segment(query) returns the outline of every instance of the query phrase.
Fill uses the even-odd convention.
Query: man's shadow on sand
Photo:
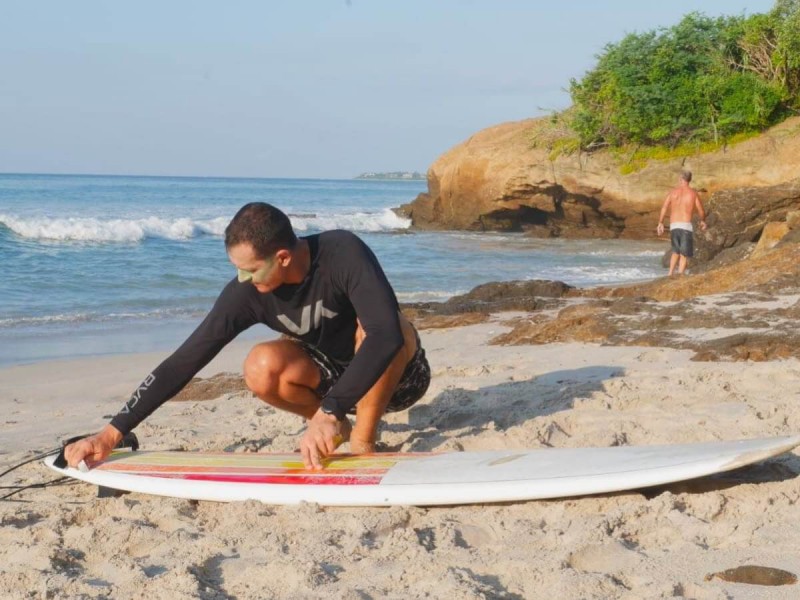
[[[588,397],[592,392],[604,390],[604,381],[625,375],[624,369],[616,366],[592,366],[543,374],[524,381],[516,381],[478,388],[474,390],[456,387],[443,390],[429,403],[409,408],[409,424],[384,424],[385,431],[408,432],[409,436],[401,445],[385,447],[384,450],[399,451],[403,445],[410,451],[422,452],[435,450],[447,441],[476,434],[494,422],[494,429],[502,431],[536,417],[545,416],[573,408],[576,399]],[[741,484],[780,482],[796,478],[800,473],[800,457],[793,454],[786,454],[724,473],[643,489],[642,493],[650,499],[665,491],[691,494],[722,490]]]
[[[592,392],[603,390],[605,380],[624,375],[624,370],[617,366],[593,366],[582,368],[556,371],[540,375],[524,381],[512,381],[472,390],[458,387],[447,388],[441,392],[429,403],[413,406],[408,411],[408,424],[384,424],[384,431],[408,432],[410,437],[401,444],[412,451],[427,451],[434,450],[447,440],[476,434],[490,426],[501,431],[536,417],[550,415],[573,407],[575,399],[588,397]],[[395,452],[399,447],[386,447]]]

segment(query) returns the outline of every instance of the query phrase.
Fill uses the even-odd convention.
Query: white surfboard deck
[[[87,472],[71,468],[59,469],[53,465],[54,456],[46,457],[45,464],[62,474],[100,486],[125,491],[190,499],[226,502],[252,500],[281,505],[311,502],[329,506],[451,505],[534,500],[614,492],[676,482],[731,470],[787,452],[800,444],[799,436],[668,445],[429,453],[391,453],[367,455],[336,455],[327,460],[323,471],[306,471],[299,454],[115,451],[107,460],[92,464]]]

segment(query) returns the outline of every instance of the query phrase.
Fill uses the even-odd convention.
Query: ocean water
[[[541,240],[514,234],[410,231],[410,223],[391,210],[425,190],[425,182],[411,181],[260,179],[0,174],[0,366],[79,356],[171,349],[179,344],[203,316],[234,271],[225,254],[222,235],[229,220],[244,203],[267,200],[287,212],[300,235],[335,228],[354,230],[374,249],[401,301],[443,300],[486,282],[516,279],[555,279],[579,286],[629,282],[663,275],[659,262],[665,246],[650,242]],[[253,337],[268,335],[265,329],[245,333]]]

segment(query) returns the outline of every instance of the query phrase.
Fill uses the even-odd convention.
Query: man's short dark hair
[[[680,176],[685,182],[690,183],[692,179],[692,175],[691,171],[685,170],[683,170]]]
[[[297,242],[297,238],[287,215],[277,208],[269,204],[261,202],[253,202],[245,205],[239,210],[225,229],[225,247],[229,248],[244,243],[249,243],[253,248],[258,258],[263,259],[281,249],[293,249]]]

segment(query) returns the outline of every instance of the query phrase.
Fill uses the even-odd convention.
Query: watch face
[[[334,410],[330,408],[321,405],[321,409],[323,413],[330,415],[336,416],[336,414]]]

